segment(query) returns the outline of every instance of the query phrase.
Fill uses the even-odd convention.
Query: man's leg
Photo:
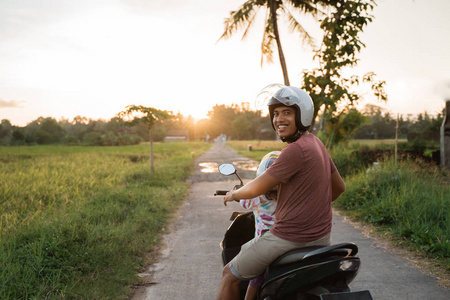
[[[240,295],[240,286],[241,280],[235,277],[232,273],[229,267],[229,263],[224,267],[222,277],[218,293],[216,300],[232,300],[239,299]]]

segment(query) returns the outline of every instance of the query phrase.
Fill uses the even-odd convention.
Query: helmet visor
[[[299,103],[299,97],[297,93],[295,91],[288,87],[284,86],[284,87],[280,88],[273,93],[271,98],[268,102],[268,105],[272,105],[281,103],[282,104],[286,106],[291,106],[300,104]]]
[[[257,107],[255,108],[260,110],[265,109],[267,105],[270,105],[269,102],[272,98],[275,92],[286,86],[279,84],[270,84],[261,90],[257,96],[255,102],[256,106]]]

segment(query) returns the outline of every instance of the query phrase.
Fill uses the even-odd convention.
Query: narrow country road
[[[240,177],[244,180],[254,178],[257,163],[239,155],[221,142],[216,142],[209,151],[197,159],[195,173],[188,179],[191,184],[190,194],[185,200],[168,232],[164,237],[165,244],[162,248],[158,262],[150,266],[148,270],[139,275],[147,279],[148,284],[137,289],[131,300],[215,299],[222,272],[221,251],[219,244],[230,222],[229,217],[234,210],[243,211],[238,203],[230,203],[226,208],[223,204],[222,197],[213,197],[215,189],[230,189],[239,182],[235,176],[225,177],[217,172],[218,163],[230,162],[237,166]],[[334,214],[333,219],[333,243],[352,242],[357,243],[362,264],[359,274],[349,287],[353,290],[370,290],[375,300],[401,299],[408,300],[422,300],[426,299],[443,300],[450,300],[450,290],[439,286],[437,280],[412,266],[407,260],[391,253],[383,247],[378,246],[375,240],[365,237],[362,232],[344,220],[344,217]]]

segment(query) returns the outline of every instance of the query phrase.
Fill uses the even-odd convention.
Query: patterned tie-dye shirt
[[[261,195],[252,199],[246,199],[240,200],[240,204],[243,208],[248,209],[252,209],[255,217],[255,236],[260,235],[263,230],[270,229],[273,225],[275,221],[275,214],[274,214],[276,207],[277,203],[276,201],[268,200],[265,195]],[[262,203],[261,199],[266,202]]]

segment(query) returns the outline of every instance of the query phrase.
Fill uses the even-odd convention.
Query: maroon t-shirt
[[[304,134],[295,142],[287,145],[273,164],[266,172],[281,182],[278,191],[277,207],[275,213],[276,221],[271,230],[273,234],[283,239],[296,242],[310,242],[318,239],[331,232],[332,218],[331,204],[332,200],[331,174],[337,170],[325,147],[321,141],[312,134]]]

